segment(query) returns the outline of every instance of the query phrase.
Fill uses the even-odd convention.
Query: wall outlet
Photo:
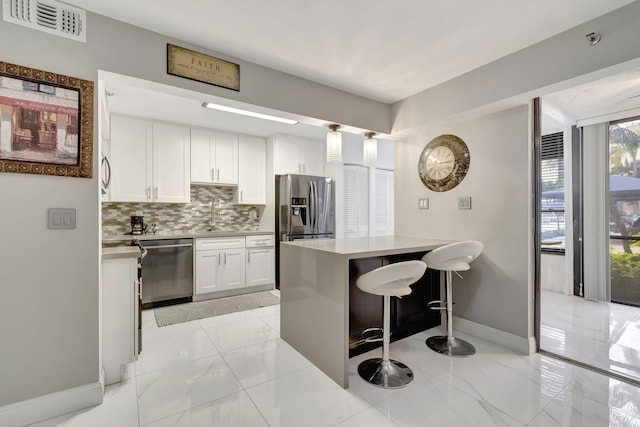
[[[461,210],[470,210],[471,208],[471,197],[469,196],[465,196],[463,197],[459,197],[458,200],[458,209]]]
[[[429,199],[427,198],[420,198],[419,201],[419,209],[428,209],[429,207]]]

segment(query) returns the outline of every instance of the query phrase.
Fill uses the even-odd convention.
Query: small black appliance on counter
[[[142,235],[144,231],[144,223],[143,216],[141,215],[132,215],[131,218],[131,232],[129,232],[133,235]]]

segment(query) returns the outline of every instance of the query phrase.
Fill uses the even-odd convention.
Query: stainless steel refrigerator
[[[300,239],[310,239],[333,238],[335,231],[335,184],[332,178],[314,176],[289,174],[276,176],[275,191],[276,208],[275,216],[276,234],[280,241],[288,241]],[[279,245],[276,245],[276,287],[279,288],[279,272],[280,256]]]

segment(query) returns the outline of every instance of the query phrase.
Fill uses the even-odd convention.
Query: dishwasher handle
[[[170,248],[185,247],[191,247],[194,245],[191,243],[186,243],[184,244],[176,244],[164,245],[150,246],[146,246],[143,248],[147,250],[156,249]]]

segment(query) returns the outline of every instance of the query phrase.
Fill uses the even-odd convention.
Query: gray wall
[[[99,378],[98,341],[99,192],[96,169],[98,158],[94,154],[94,179],[80,179],[0,173],[0,198],[2,209],[0,220],[0,268],[2,296],[0,300],[0,339],[3,343],[0,353],[0,406],[77,386],[96,382]],[[94,81],[97,89],[97,70],[101,69],[264,106],[384,132],[390,129],[390,106],[362,98],[282,73],[212,52],[119,22],[89,13],[87,43],[80,43],[0,21],[0,40],[4,40],[1,60]],[[165,74],[167,42],[232,60],[241,65],[241,92],[235,92]],[[77,228],[72,231],[51,231],[46,229],[46,210],[51,207],[77,208]]]
[[[396,234],[460,240],[480,240],[485,246],[483,253],[473,264],[470,271],[462,273],[464,280],[454,276],[455,315],[484,325],[523,337],[529,337],[529,307],[528,286],[530,278],[528,232],[530,224],[528,210],[529,181],[528,106],[522,106],[474,120],[430,127],[428,132],[414,135],[396,145],[395,196],[396,203],[395,222]],[[471,161],[468,174],[458,186],[447,192],[437,193],[427,189],[418,176],[418,160],[425,145],[436,136],[450,133],[462,138],[469,148]],[[472,210],[457,210],[457,203],[460,196],[472,196]],[[418,198],[429,197],[429,210],[418,210]]]

